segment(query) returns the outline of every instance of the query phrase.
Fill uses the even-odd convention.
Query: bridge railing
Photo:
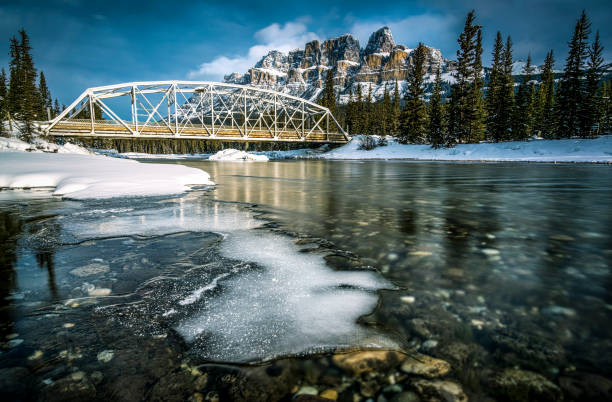
[[[328,109],[307,100],[261,88],[223,83],[176,81],[130,83],[88,89],[55,119],[50,122],[46,132],[52,135],[125,136],[153,136],[248,140],[346,142],[349,137]],[[130,112],[127,119],[119,117],[118,111],[111,108],[109,100],[115,98],[128,99]],[[100,109],[107,119],[103,120],[96,119],[96,109]],[[89,118],[83,119],[84,113]]]

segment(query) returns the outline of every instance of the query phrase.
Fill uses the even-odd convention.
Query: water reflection
[[[48,273],[48,280],[47,280],[49,292],[51,296],[54,301],[59,299],[59,295],[55,278],[54,253],[49,251],[44,251],[35,253],[35,258],[40,269],[46,269]]]
[[[14,322],[13,314],[11,306],[11,297],[17,283],[17,277],[15,271],[15,265],[17,261],[17,244],[22,232],[22,222],[15,213],[0,210],[0,273],[2,280],[0,280],[0,336],[4,337],[13,332]]]

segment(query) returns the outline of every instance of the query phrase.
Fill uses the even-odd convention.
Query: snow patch
[[[101,156],[58,153],[54,154],[44,153],[5,152],[0,159],[0,187],[13,188],[55,187],[54,195],[75,199],[108,198],[126,196],[142,196],[176,194],[182,193],[188,190],[190,185],[214,185],[207,173],[199,169],[178,165],[144,164],[134,161],[111,158]]]
[[[387,146],[381,147],[368,151],[358,149],[361,136],[356,136],[347,144],[319,156],[324,159],[404,159],[427,160],[464,161],[522,161],[545,162],[612,162],[612,136],[607,135],[594,139],[536,140],[494,143],[460,144],[452,148],[433,149],[430,145],[404,145],[389,137]]]
[[[209,160],[220,161],[258,161],[265,162],[269,160],[267,156],[249,153],[242,151],[234,149],[226,149],[216,153],[208,158]]]
[[[4,138],[6,137],[0,137],[0,152],[32,152],[63,153],[89,155],[93,153],[80,146],[74,144],[68,143],[61,145],[49,142],[39,137],[34,137],[30,143],[26,142],[14,137]]]

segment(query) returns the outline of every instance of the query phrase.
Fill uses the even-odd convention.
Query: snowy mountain
[[[371,86],[373,98],[382,99],[385,87],[392,93],[396,79],[403,93],[410,66],[413,62],[414,49],[396,44],[389,27],[383,27],[372,34],[365,48],[361,48],[358,40],[350,34],[347,34],[320,42],[316,40],[306,43],[304,49],[297,49],[286,54],[275,50],[270,52],[244,74],[235,73],[225,76],[225,82],[252,85],[272,89],[311,100],[316,100],[323,87],[326,75],[330,72],[334,75],[335,90],[339,95],[339,102],[347,103],[350,88],[355,93],[357,86],[362,84],[362,91],[365,98]],[[426,82],[433,83],[434,73],[440,67],[444,80],[450,83],[453,79],[451,73],[455,68],[455,62],[444,58],[438,49],[427,47],[425,67],[427,71]]]
[[[414,49],[396,43],[389,28],[383,27],[371,34],[365,48],[361,47],[359,41],[349,33],[320,42],[316,40],[306,43],[303,49],[298,49],[285,53],[273,49],[245,73],[234,72],[224,77],[225,82],[268,88],[316,102],[324,85],[326,76],[329,72],[333,73],[335,88],[339,103],[347,104],[351,89],[354,95],[360,85],[365,99],[371,87],[373,100],[381,101],[386,87],[391,94],[397,80],[403,98],[407,89],[407,79],[414,55]],[[426,46],[427,52],[425,64],[426,72],[424,83],[426,96],[430,96],[433,86],[436,70],[441,67],[442,77],[442,88],[449,97],[451,86],[455,81],[453,74],[456,69],[456,61],[444,58],[440,50]],[[513,74],[516,85],[521,82],[525,61],[518,60],[513,63]],[[542,66],[534,66],[534,80],[538,81]],[[486,87],[491,67],[484,67],[483,72]],[[607,64],[605,69],[607,80],[612,74],[611,65]],[[561,75],[561,70],[555,70],[556,74]]]

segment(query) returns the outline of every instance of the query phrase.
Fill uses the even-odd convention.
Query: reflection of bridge
[[[310,142],[329,143],[345,143],[350,138],[327,108],[306,100],[270,90],[247,86],[210,82],[172,81],[126,83],[87,89],[68,107],[45,127],[45,132],[53,136],[125,138],[182,138],[227,141]],[[101,109],[107,119],[97,121],[93,112],[96,108]],[[119,118],[120,111],[126,111],[130,109],[129,118]],[[84,110],[90,117],[82,119]]]

